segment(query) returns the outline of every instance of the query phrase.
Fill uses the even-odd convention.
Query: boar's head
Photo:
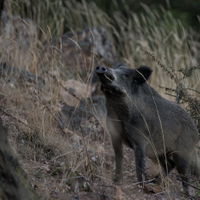
[[[146,82],[150,76],[152,71],[149,67],[145,66],[141,66],[137,69],[134,69],[128,68],[123,64],[119,64],[115,69],[109,68],[107,68],[103,66],[96,66],[95,71],[97,73],[102,85],[101,84],[101,89],[106,96],[113,96],[124,97],[128,94],[132,94],[134,90],[137,90],[137,88],[140,84],[140,86]]]

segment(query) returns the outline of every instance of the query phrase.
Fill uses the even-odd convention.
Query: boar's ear
[[[141,66],[137,69],[136,70],[136,74],[135,81],[140,84],[141,84],[145,82],[147,81],[145,80],[148,80],[152,72],[152,69],[149,67],[145,66]]]

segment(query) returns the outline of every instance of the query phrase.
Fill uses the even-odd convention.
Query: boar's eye
[[[123,74],[124,77],[127,78],[130,76],[127,74]]]
[[[118,64],[116,68],[124,67],[126,66],[122,63]]]

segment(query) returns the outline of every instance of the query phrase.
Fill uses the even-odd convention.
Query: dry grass
[[[177,83],[165,73],[161,66],[145,54],[149,52],[163,62],[166,68],[177,74],[180,83],[187,89],[199,90],[200,80],[200,69],[196,70],[189,78],[180,79],[184,75],[178,69],[196,66],[199,61],[199,34],[192,30],[185,30],[179,21],[173,18],[170,13],[162,8],[162,15],[150,9],[144,4],[145,14],[138,15],[127,8],[129,15],[128,19],[124,19],[120,13],[116,13],[111,20],[104,12],[98,9],[94,3],[88,4],[84,1],[76,4],[72,1],[57,1],[53,3],[48,1],[37,1],[32,9],[26,0],[26,7],[32,10],[29,14],[23,6],[25,1],[20,0],[14,1],[8,0],[7,6],[10,15],[15,14],[20,15],[23,22],[20,26],[25,30],[26,35],[19,33],[16,38],[14,26],[19,21],[14,17],[9,26],[4,27],[0,39],[0,60],[10,65],[14,65],[43,77],[46,81],[46,86],[39,91],[35,84],[23,86],[16,84],[6,83],[10,77],[5,77],[0,83],[2,117],[10,132],[10,140],[20,159],[21,164],[28,174],[30,180],[41,198],[55,198],[59,195],[62,200],[62,194],[77,194],[78,190],[70,178],[76,176],[84,176],[91,185],[90,189],[101,194],[109,194],[112,199],[132,199],[136,197],[140,199],[149,199],[151,195],[143,194],[137,184],[134,184],[136,180],[132,150],[125,148],[124,172],[125,176],[123,188],[124,192],[112,185],[113,153],[112,147],[105,126],[101,139],[93,140],[89,135],[85,137],[75,132],[60,128],[56,120],[55,113],[60,110],[60,92],[62,87],[51,78],[44,70],[51,72],[55,71],[62,75],[62,80],[58,74],[56,79],[60,82],[71,78],[88,83],[89,76],[85,77],[77,70],[77,66],[65,65],[52,56],[51,60],[45,51],[44,42],[48,43],[52,36],[61,36],[65,30],[77,31],[87,27],[93,27],[104,26],[107,30],[120,61],[124,62],[130,67],[136,68],[143,64],[152,67],[154,72],[149,84],[172,101],[176,98],[164,94],[164,90],[160,86],[176,89]],[[180,189],[180,183],[170,181],[169,188],[174,191]],[[24,20],[25,16],[33,19],[36,25],[31,26]],[[94,66],[92,60],[89,69],[85,65],[90,74]],[[188,91],[198,99],[200,93]],[[174,173],[169,178],[175,180]],[[80,57],[84,62],[85,56]],[[162,187],[157,190],[162,192]],[[53,171],[56,175],[52,176]]]

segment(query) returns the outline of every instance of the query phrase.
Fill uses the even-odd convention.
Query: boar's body
[[[176,167],[183,181],[183,186],[185,193],[189,195],[187,182],[188,181],[187,174],[191,163],[191,159],[198,141],[198,131],[193,121],[182,107],[175,103],[162,98],[157,92],[146,83],[146,81],[151,74],[151,68],[144,66],[142,66],[136,70],[127,68],[122,64],[115,69],[108,69],[102,66],[97,66],[95,70],[100,78],[101,84],[101,88],[106,97],[107,117],[107,125],[111,136],[116,158],[116,174],[115,181],[118,182],[122,179],[122,141],[130,147],[134,149],[138,181],[144,181],[145,155],[147,156],[155,162],[160,162],[166,173],[171,171],[175,167]]]
[[[122,99],[118,98],[111,100],[110,98],[106,98],[107,116],[109,123],[118,123],[120,126],[121,133],[118,132],[118,128],[114,134],[115,138],[117,133],[124,139],[129,146],[134,148],[134,145],[139,144],[143,146],[146,146],[146,150],[145,154],[152,159],[156,161],[156,156],[154,150],[151,148],[155,146],[157,155],[163,155],[166,147],[166,152],[173,152],[178,151],[183,152],[184,156],[186,151],[188,154],[193,151],[198,141],[198,137],[197,130],[194,123],[185,111],[177,104],[173,102],[165,100],[159,95],[155,92],[153,88],[149,88],[147,84],[143,88],[139,88],[140,95],[132,94],[135,96],[126,99]],[[153,100],[152,96],[151,91],[153,92]]]

